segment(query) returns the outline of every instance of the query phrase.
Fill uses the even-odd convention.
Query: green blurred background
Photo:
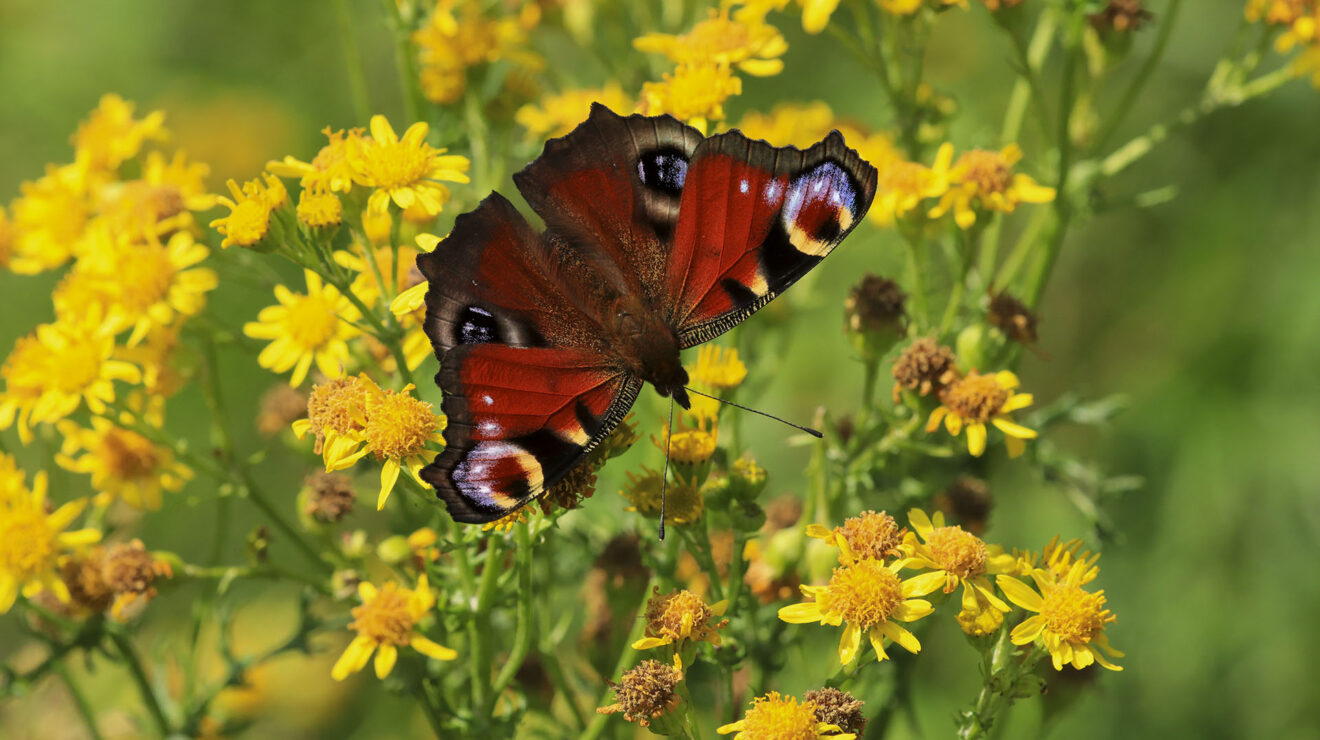
[[[1045,402],[1071,390],[1090,398],[1125,392],[1131,406],[1106,430],[1062,429],[1053,436],[1060,447],[1098,459],[1109,474],[1137,474],[1147,482],[1111,509],[1116,537],[1105,544],[1100,582],[1120,620],[1109,629],[1113,645],[1127,652],[1123,674],[1106,674],[1048,729],[1054,737],[1316,737],[1320,714],[1312,669],[1320,658],[1320,579],[1314,575],[1320,536],[1319,455],[1320,178],[1320,92],[1297,82],[1271,97],[1220,113],[1180,134],[1107,188],[1115,197],[1176,183],[1178,199],[1147,210],[1116,209],[1074,228],[1042,307],[1041,343],[1049,359],[1026,356],[1023,384]],[[323,126],[353,126],[334,5],[320,0],[117,0],[113,2],[4,0],[0,12],[0,198],[7,202],[48,163],[70,160],[70,132],[104,92],[117,92],[146,110],[164,108],[177,144],[212,167],[211,187],[255,175],[268,159],[315,153]],[[902,261],[894,235],[872,231],[855,238],[791,296],[795,341],[787,357],[750,366],[767,386],[759,405],[795,419],[809,420],[817,405],[847,410],[861,379],[841,331],[841,297],[863,271],[895,273]],[[1008,49],[980,7],[941,18],[928,59],[929,80],[961,103],[951,138],[961,147],[995,144],[1011,79]],[[824,37],[805,37],[787,13],[777,22],[791,43],[784,75],[745,81],[745,95],[730,102],[730,120],[780,101],[826,100],[840,113],[882,128],[889,120],[874,84]],[[1240,23],[1241,2],[1197,3],[1180,21],[1167,56],[1118,137],[1123,140],[1192,102]],[[403,702],[377,690],[345,716],[326,707],[338,697],[324,662],[311,669],[285,666],[267,680],[300,682],[286,724],[266,725],[265,733],[379,736],[406,729],[392,723]],[[1089,530],[1059,488],[1006,468],[990,475],[997,506],[987,540],[1036,549],[1054,534],[1085,535]],[[970,702],[978,683],[973,656],[947,619],[918,660],[920,727],[929,738],[951,735],[953,713]],[[373,109],[402,120],[388,35],[374,2],[351,2],[349,14],[365,56]],[[48,294],[56,278],[0,275],[0,348],[51,316]],[[199,551],[211,512],[194,492],[148,520],[143,535],[151,547]],[[70,711],[46,692],[0,709],[0,737],[79,736],[45,721]],[[781,491],[800,486],[804,451],[779,452],[783,431],[748,423],[749,439]],[[224,381],[242,419],[271,376],[234,360]],[[1014,708],[1003,736],[1032,738],[1042,731],[1042,711],[1066,691]],[[237,324],[270,299],[235,289],[217,299]],[[204,407],[187,393],[171,409],[171,417],[202,432]],[[186,598],[154,612],[148,635],[169,630],[169,615],[187,616]],[[278,454],[266,470],[293,490],[303,471],[283,469]],[[777,689],[800,693],[824,676],[786,676]],[[289,618],[248,593],[262,624]],[[103,684],[92,700],[105,708],[130,698]],[[611,71],[582,61],[583,84],[599,84]],[[0,649],[15,657],[12,627],[0,620]],[[613,495],[608,475],[584,515]],[[304,719],[323,715],[330,723],[310,731]],[[1146,50],[1153,32],[1139,34],[1135,53]],[[34,450],[21,456],[32,467],[43,453]],[[919,732],[900,722],[893,736]]]

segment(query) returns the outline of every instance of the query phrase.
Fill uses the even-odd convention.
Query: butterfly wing
[[[615,427],[634,400],[642,382],[613,365],[598,340],[590,320],[572,303],[552,251],[507,200],[495,193],[475,210],[458,218],[451,233],[432,253],[419,256],[418,265],[428,280],[426,330],[442,363],[435,380],[445,393],[442,408],[447,417],[444,452],[421,473],[435,487],[457,522],[487,522],[512,512],[558,481]]]
[[[671,321],[684,348],[710,340],[735,326],[793,284],[836,247],[862,219],[874,198],[877,170],[846,145],[837,130],[805,151],[792,147],[777,148],[733,131],[705,139],[694,151],[686,173],[672,249],[667,259],[667,293],[673,302]]]
[[[647,117],[641,115],[619,116],[600,104],[593,104],[589,118],[564,137],[547,141],[543,155],[514,176],[515,185],[537,214],[546,222],[547,234],[588,251],[598,249],[605,259],[597,260],[599,271],[622,292],[645,296],[651,305],[663,305],[667,293],[667,259],[679,211],[689,160],[704,138],[698,131],[670,116]]]

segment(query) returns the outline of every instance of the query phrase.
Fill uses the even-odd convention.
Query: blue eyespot
[[[490,343],[499,341],[499,327],[493,315],[488,311],[477,306],[468,306],[463,309],[458,318],[458,343],[463,344]]]
[[[639,179],[647,187],[667,194],[676,196],[680,194],[685,182],[688,165],[687,160],[680,150],[671,148],[652,151],[642,155],[638,160],[637,169]]]

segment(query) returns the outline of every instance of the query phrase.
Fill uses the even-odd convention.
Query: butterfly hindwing
[[[741,322],[805,274],[838,245],[867,212],[876,190],[876,170],[846,145],[838,131],[804,151],[791,147],[776,148],[733,131],[705,139],[694,153],[688,169],[673,245],[668,261],[668,289],[681,346],[688,347],[712,339]]]
[[[471,344],[452,349],[445,355],[437,381],[444,391],[443,409],[447,417],[446,449],[421,475],[439,491],[455,521],[474,523],[486,522],[505,516],[541,494],[576,466],[622,419],[638,394],[642,382],[603,364],[598,354],[566,348],[521,348],[495,344]]]

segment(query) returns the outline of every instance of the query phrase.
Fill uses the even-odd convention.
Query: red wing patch
[[[445,450],[421,475],[439,491],[455,520],[465,522],[488,522],[516,510],[562,478],[618,424],[633,402],[642,383],[604,364],[599,356],[584,351],[559,348],[518,348],[495,344],[471,344],[448,351],[436,380],[445,392],[443,409],[448,419]]]
[[[874,195],[877,171],[846,146],[837,131],[805,151],[790,147],[775,148],[764,142],[752,142],[736,130],[704,140],[694,154],[687,173],[668,270],[668,290],[675,299],[673,319],[683,348],[714,338],[746,318],[806,273],[836,246],[863,217]]]

